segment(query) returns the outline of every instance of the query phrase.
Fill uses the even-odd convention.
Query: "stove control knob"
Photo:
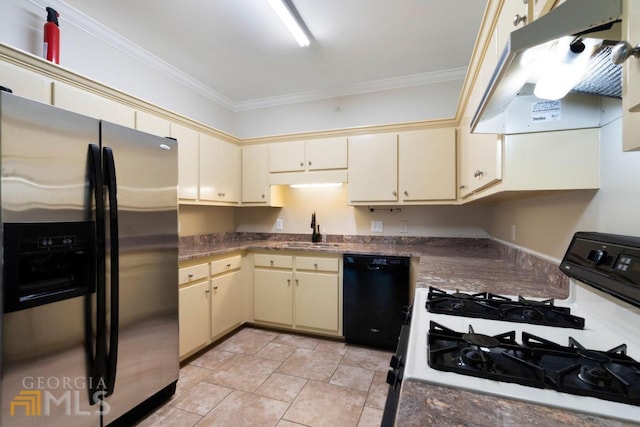
[[[602,249],[597,249],[599,250],[591,250],[587,258],[592,261],[595,265],[599,265],[603,264],[606,260],[608,255],[607,251]]]
[[[393,355],[390,362],[390,367],[396,369],[400,367],[403,363],[402,356],[399,356]]]
[[[395,388],[396,388],[396,386],[400,384],[402,377],[401,373],[397,370],[389,370],[387,374],[386,383]]]

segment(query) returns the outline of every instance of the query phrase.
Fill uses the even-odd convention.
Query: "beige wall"
[[[593,231],[640,236],[640,221],[637,216],[640,211],[640,152],[623,152],[621,142],[621,120],[619,119],[601,129],[601,183],[600,190],[562,193],[550,196],[511,202],[504,202],[496,205],[489,230],[490,234],[494,237],[551,257],[560,259],[563,255],[574,231]],[[512,240],[512,224],[516,227],[516,239]]]
[[[371,213],[367,207],[347,206],[347,188],[344,184],[341,188],[307,189],[298,189],[284,188],[284,208],[244,208],[236,209],[235,217],[236,231],[245,232],[276,232],[275,225],[277,219],[283,219],[283,233],[311,233],[310,224],[312,212],[316,212],[317,222],[327,234],[381,235],[404,235],[401,231],[401,221],[406,221],[408,226],[407,235],[426,236],[486,237],[491,215],[491,207],[485,206],[401,206],[399,212],[380,207]],[[383,221],[384,227],[383,233],[371,233],[370,222],[374,220]]]
[[[234,219],[233,207],[220,207],[200,206],[180,205],[179,210],[179,236],[185,236],[226,232],[233,232],[235,228]]]

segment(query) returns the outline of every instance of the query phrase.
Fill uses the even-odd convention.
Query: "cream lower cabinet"
[[[211,339],[213,340],[228,332],[242,323],[243,319],[242,313],[243,301],[243,297],[240,266],[241,255],[233,256],[211,262]]]
[[[243,290],[241,274],[241,254],[211,258],[207,262],[199,261],[194,264],[190,262],[182,263],[179,270],[179,345],[181,359],[188,357],[243,323]]]
[[[210,341],[210,296],[209,263],[201,263],[180,268],[179,273],[179,346],[180,358],[184,358],[207,345]]]
[[[342,334],[341,308],[342,304],[340,280],[340,258],[334,255],[292,255],[258,253],[254,254],[254,322],[286,328],[337,336]]]

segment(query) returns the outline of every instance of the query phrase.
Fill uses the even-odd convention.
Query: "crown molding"
[[[235,103],[234,111],[244,111],[319,100],[384,91],[431,84],[464,79],[467,71],[466,67],[452,69],[434,72],[423,73],[359,83],[354,84],[350,86],[340,88],[305,91],[286,95],[249,100]]]
[[[125,38],[62,0],[47,0],[46,4],[40,0],[26,0],[39,10],[43,10],[47,6],[52,7],[60,13],[60,20],[117,49],[139,62],[152,68],[166,77],[233,112],[247,111],[284,105],[328,99],[425,85],[456,80],[464,80],[467,71],[466,67],[434,72],[423,73],[359,83],[340,88],[315,90],[306,91],[278,96],[235,102],[198,80]]]

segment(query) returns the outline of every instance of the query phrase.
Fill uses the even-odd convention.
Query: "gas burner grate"
[[[640,406],[640,363],[627,356],[625,343],[608,351],[588,349],[571,337],[567,347],[522,331],[522,344],[517,342],[515,331],[492,336],[476,333],[470,325],[467,333],[454,331],[438,323],[431,321],[427,338],[428,346],[428,363],[431,368],[466,375],[540,388],[547,388],[566,393],[599,398],[605,400]]]
[[[553,298],[541,301],[525,299],[519,296],[517,301],[507,297],[486,292],[476,293],[462,293],[458,291],[451,293],[430,286],[426,303],[426,310],[434,313],[524,323],[578,329],[584,329],[584,319],[570,314],[570,308],[555,306]]]

